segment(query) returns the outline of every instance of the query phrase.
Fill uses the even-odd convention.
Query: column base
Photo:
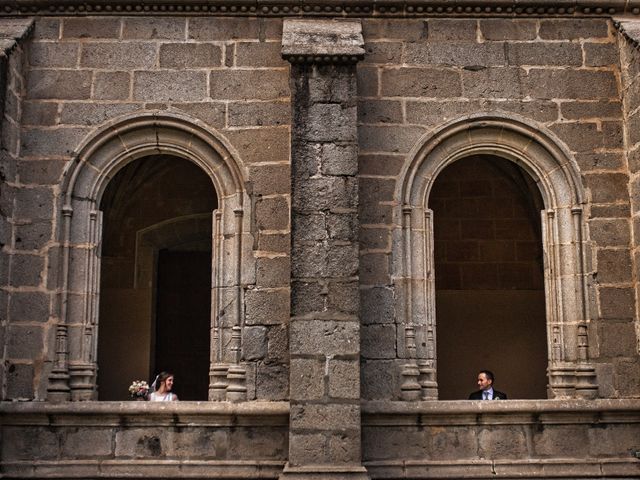
[[[279,476],[279,480],[371,480],[364,466],[358,465],[352,465],[338,466],[319,464],[315,465],[295,466],[291,466],[288,464],[283,468],[283,473]]]

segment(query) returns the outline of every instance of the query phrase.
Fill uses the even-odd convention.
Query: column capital
[[[285,19],[283,25],[282,48],[282,57],[292,63],[323,64],[344,64],[355,63],[362,59],[365,53],[361,21],[359,20],[301,19]]]

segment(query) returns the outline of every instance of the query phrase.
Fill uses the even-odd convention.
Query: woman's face
[[[171,391],[173,385],[174,379],[174,377],[173,376],[169,376],[165,381],[165,390],[167,391]]]

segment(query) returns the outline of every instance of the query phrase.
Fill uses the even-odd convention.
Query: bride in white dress
[[[177,395],[171,392],[173,386],[174,380],[174,375],[169,372],[161,372],[156,378],[152,386],[159,385],[149,396],[149,401],[177,401],[178,399]]]

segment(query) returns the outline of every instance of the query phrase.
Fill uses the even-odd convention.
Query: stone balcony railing
[[[37,402],[0,403],[1,446],[0,469],[4,478],[159,478],[278,478],[287,460],[288,445],[289,405],[285,402],[253,402],[234,404],[223,402],[187,402],[165,403],[131,402],[71,402],[60,404]],[[362,407],[363,464],[371,478],[594,478],[611,477],[640,478],[640,400],[513,400],[499,402],[463,401],[391,402],[363,402]]]

